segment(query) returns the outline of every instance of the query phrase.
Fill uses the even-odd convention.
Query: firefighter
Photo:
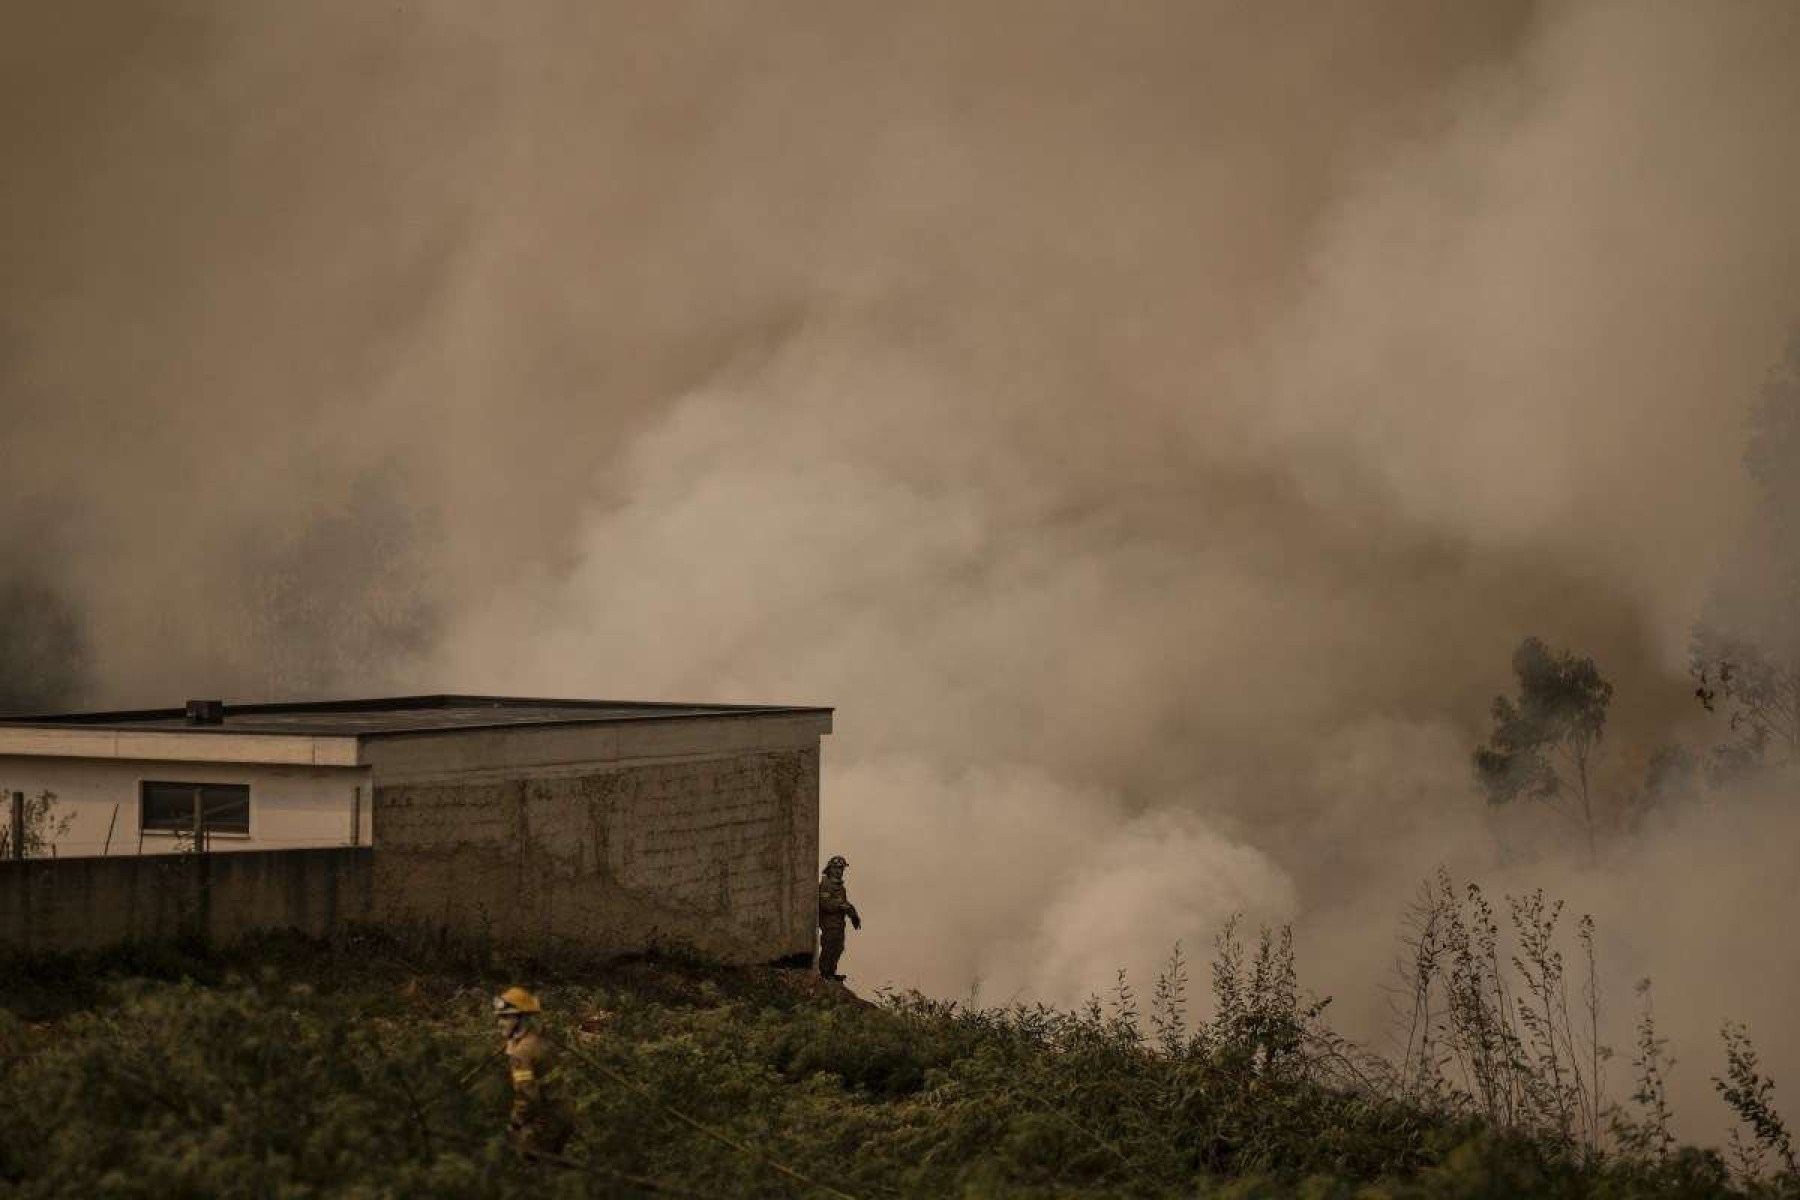
[[[572,1131],[572,1123],[554,1095],[555,1056],[550,1044],[536,1029],[543,1008],[537,997],[523,987],[513,986],[494,999],[493,1006],[509,1063],[513,1098],[509,1128],[515,1148],[528,1156],[538,1153],[558,1154]]]
[[[861,930],[861,919],[854,905],[849,902],[843,878],[848,862],[841,856],[833,856],[825,866],[819,887],[819,924],[821,936],[818,970],[821,976],[841,983],[845,977],[836,971],[845,946],[845,922],[847,918],[853,928]]]

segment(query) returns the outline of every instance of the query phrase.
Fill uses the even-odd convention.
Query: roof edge
[[[708,712],[694,715],[741,715],[801,713],[835,713],[831,706],[734,704],[706,702],[626,701],[442,693],[437,694],[328,701],[307,701],[224,705],[228,716],[289,713],[376,712],[410,708],[538,706],[604,709],[637,709],[647,717],[674,710],[704,709]],[[0,716],[0,726],[41,727],[104,725],[111,722],[161,720],[186,717],[186,707],[70,713]],[[196,725],[177,732],[233,731],[229,727]],[[580,718],[542,724],[584,723]],[[360,736],[391,736],[388,731]]]

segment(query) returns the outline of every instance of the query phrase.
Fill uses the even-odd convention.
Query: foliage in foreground
[[[1548,1085],[1530,1027],[1497,1026],[1477,1008],[1427,1019],[1445,1065],[1487,1040],[1491,1055],[1471,1092],[1456,1068],[1389,1067],[1334,1038],[1298,987],[1289,940],[1277,933],[1247,951],[1229,931],[1212,966],[1213,1020],[1189,1027],[1186,970],[1177,955],[1144,1007],[1122,980],[1111,1001],[1071,1013],[1033,1006],[982,1010],[905,994],[868,1006],[796,972],[722,968],[682,958],[615,963],[474,961],[368,932],[332,945],[270,940],[223,955],[170,949],[110,961],[37,960],[0,975],[0,1193],[14,1197],[667,1195],[1417,1197],[1794,1195],[1792,1151],[1747,1041],[1732,1043],[1731,1101],[1750,1121],[1747,1145],[1772,1155],[1773,1180],[1734,1179],[1717,1154],[1674,1146],[1641,1095],[1635,1133],[1604,1154],[1587,1133],[1599,1110],[1575,1084]],[[540,983],[565,1057],[561,1085],[581,1129],[560,1163],[523,1163],[504,1144],[506,1084],[485,1002],[497,982],[520,975]],[[1456,964],[1485,934],[1457,943],[1441,910],[1427,947],[1450,964],[1424,981],[1423,999],[1496,984],[1478,965]],[[1510,1102],[1519,1110],[1509,1123],[1492,1110]]]

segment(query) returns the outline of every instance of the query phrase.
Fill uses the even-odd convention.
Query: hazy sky
[[[1717,736],[1687,699],[1685,642],[1715,569],[1744,524],[1746,414],[1800,315],[1800,8],[1791,4],[1071,3],[9,4],[0,67],[0,602],[41,695],[89,705],[441,690],[836,704],[824,822],[868,923],[845,961],[858,980],[1068,1000],[1160,959],[1177,937],[1201,952],[1227,912],[1299,921],[1302,967],[1357,1026],[1372,1027],[1400,912],[1416,880],[1444,861],[1502,887],[1544,883],[1597,913],[1622,1016],[1629,979],[1652,973],[1698,1096],[1720,1017],[1750,1017],[1768,1058],[1794,1075],[1800,968],[1760,940],[1800,916],[1787,807],[1758,798],[1617,844],[1598,871],[1566,858],[1548,814],[1492,822],[1470,790],[1466,758],[1526,633],[1593,654],[1618,687],[1608,788],[1623,788],[1652,744]]]

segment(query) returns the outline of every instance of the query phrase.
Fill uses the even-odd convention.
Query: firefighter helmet
[[[519,986],[509,988],[494,999],[494,1010],[497,1015],[518,1015],[537,1014],[542,1012],[541,1003],[533,993]]]
[[[841,856],[833,856],[826,864],[826,870],[841,869],[847,868],[848,864],[847,860]]]

